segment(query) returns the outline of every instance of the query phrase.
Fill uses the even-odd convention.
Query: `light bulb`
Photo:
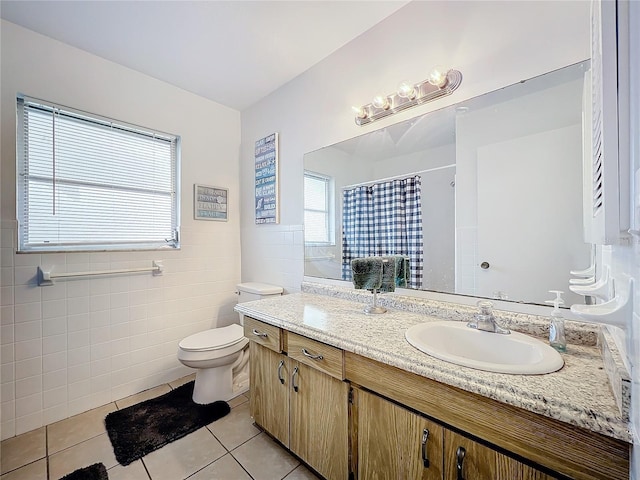
[[[443,88],[448,82],[447,76],[448,70],[447,68],[439,65],[433,68],[430,74],[428,79],[429,83],[439,88]]]
[[[353,106],[352,109],[357,118],[362,119],[368,118],[367,117],[367,112],[365,108],[363,107],[359,107]]]
[[[416,92],[414,86],[410,83],[405,80],[398,85],[397,92],[398,96],[403,98],[414,99],[416,96]]]
[[[382,95],[377,95],[373,98],[372,102],[373,106],[379,109],[383,109],[385,110],[389,109],[390,105],[387,97]]]

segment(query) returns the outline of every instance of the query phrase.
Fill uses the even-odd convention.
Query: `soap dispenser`
[[[550,321],[549,338],[550,345],[558,351],[561,352],[566,352],[567,348],[566,343],[564,319],[560,310],[559,306],[564,304],[564,300],[562,298],[563,291],[551,290],[548,292],[556,294],[556,298],[552,300],[547,300],[546,303],[553,304],[554,308],[552,312]]]

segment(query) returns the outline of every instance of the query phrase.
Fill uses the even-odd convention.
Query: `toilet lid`
[[[187,351],[194,351],[213,350],[227,347],[242,341],[244,337],[243,328],[239,325],[234,324],[224,327],[211,329],[196,333],[183,339],[179,344],[180,348]]]

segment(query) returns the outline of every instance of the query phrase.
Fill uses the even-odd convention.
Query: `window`
[[[18,120],[17,159],[17,214],[19,234],[19,251],[26,252],[178,248],[179,216],[178,170],[180,143],[178,136],[157,132],[19,95],[17,100]]]
[[[320,174],[305,171],[304,176],[304,229],[305,243],[318,244],[334,244],[333,233],[333,209],[332,190],[331,186],[333,182],[331,178]]]

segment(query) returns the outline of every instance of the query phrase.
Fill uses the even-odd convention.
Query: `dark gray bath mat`
[[[106,468],[102,463],[97,463],[87,467],[81,468],[61,478],[60,480],[108,480],[108,476]]]
[[[140,403],[108,414],[105,419],[106,428],[114,450],[115,456],[120,464],[127,465],[151,452],[200,428],[228,414],[231,409],[226,401],[217,401],[207,405],[200,405],[193,402],[192,397],[194,382],[192,381],[158,397]]]

